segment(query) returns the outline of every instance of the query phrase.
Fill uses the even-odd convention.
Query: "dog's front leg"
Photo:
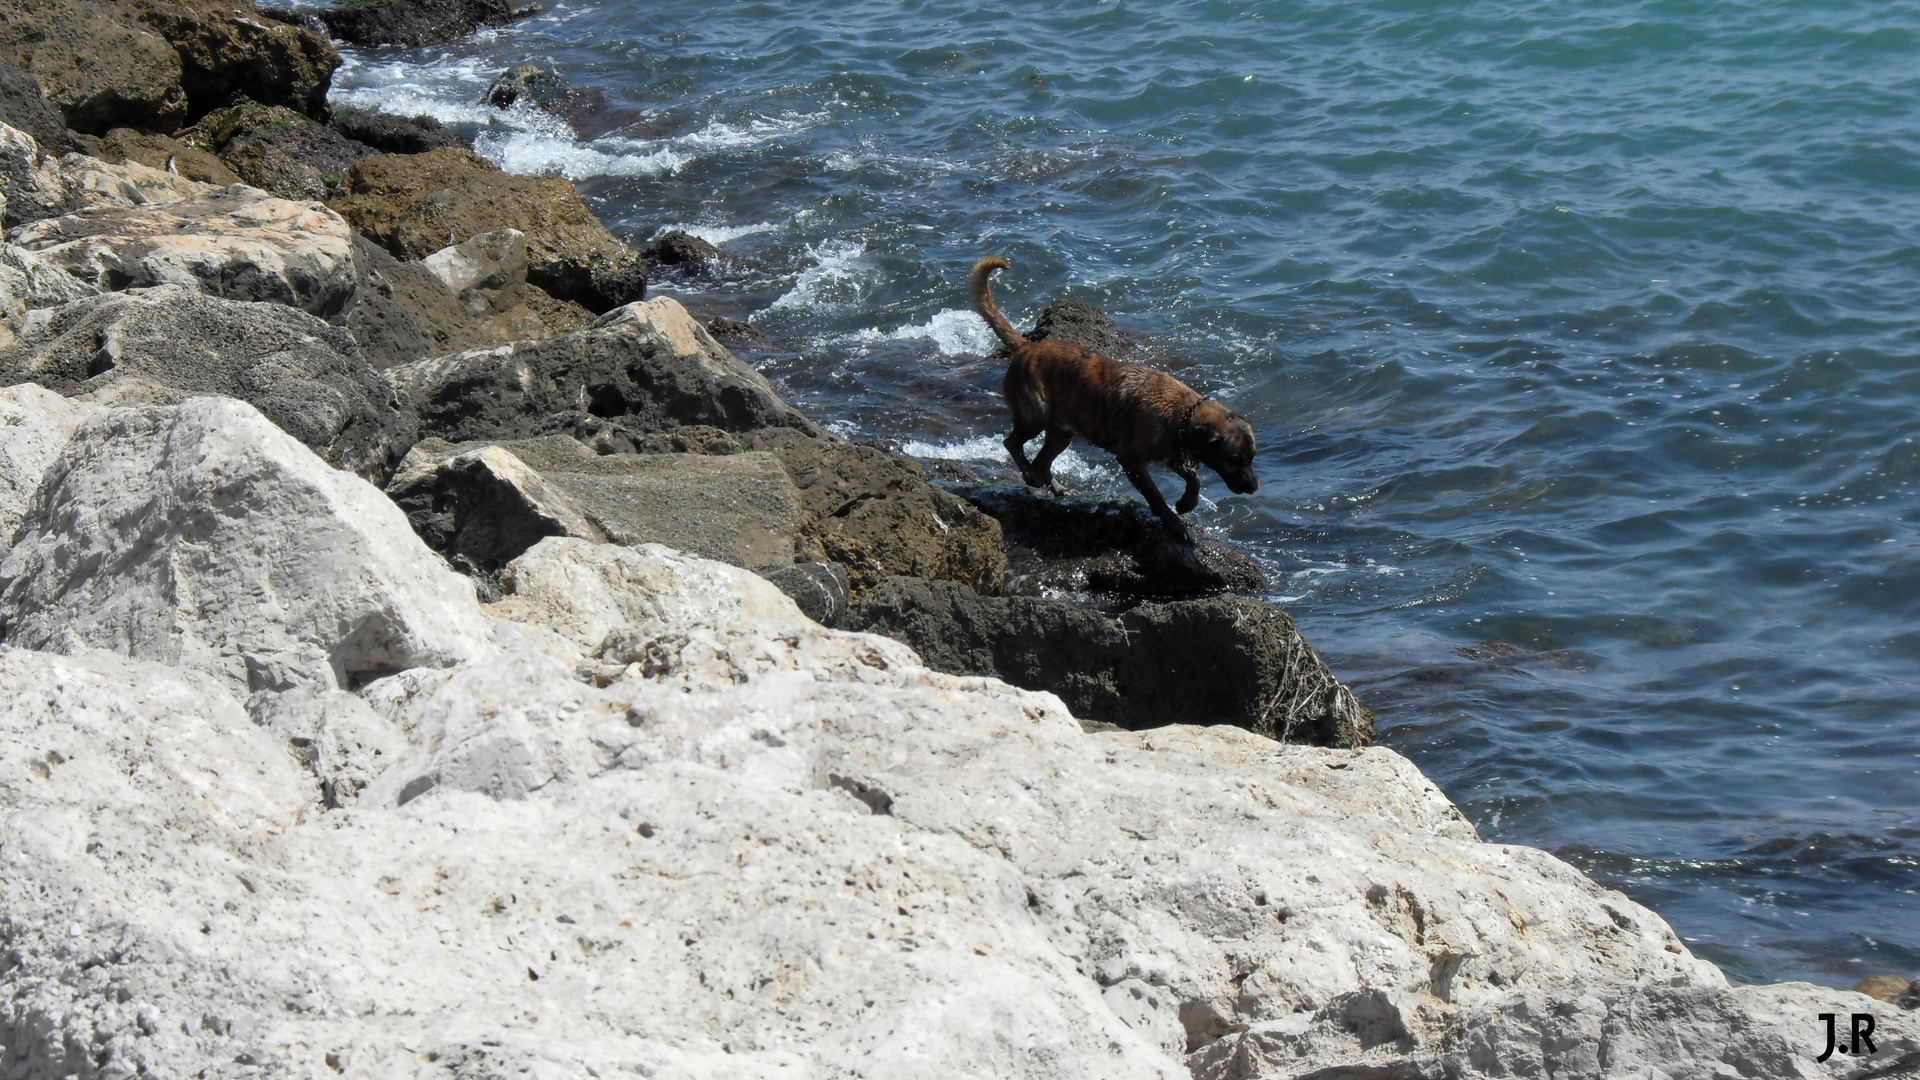
[[[1197,507],[1200,493],[1200,480],[1194,465],[1190,462],[1183,461],[1171,465],[1175,472],[1184,479],[1186,485],[1183,493],[1176,503],[1175,508],[1179,514],[1189,513]]]
[[[1190,539],[1186,527],[1178,515],[1167,504],[1163,496],[1143,465],[1123,462],[1122,467],[1125,474],[1146,499],[1149,505],[1162,522],[1170,536],[1178,542],[1189,543]]]

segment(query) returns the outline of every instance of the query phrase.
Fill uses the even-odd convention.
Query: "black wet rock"
[[[671,230],[651,241],[638,251],[640,260],[650,266],[686,267],[696,269],[710,265],[720,259],[720,252],[713,244],[680,230]]]
[[[1232,724],[1285,742],[1329,746],[1363,746],[1372,740],[1373,716],[1334,676],[1280,608],[1246,597],[1226,595],[1137,607],[1118,617],[1048,599],[1021,596],[983,597],[957,583],[894,576],[857,598],[836,628],[885,634],[914,648],[931,668],[951,674],[993,676],[1022,688],[1056,693],[1077,718],[1137,730],[1175,724]]]
[[[752,349],[767,350],[779,347],[771,338],[749,322],[715,315],[706,324],[710,333],[717,339],[725,343]]]
[[[402,117],[378,112],[371,113],[344,107],[335,109],[328,125],[345,137],[384,153],[419,154],[445,148],[472,149],[471,141],[431,116]]]
[[[753,568],[754,572],[773,584],[794,601],[805,615],[823,626],[831,626],[848,610],[850,585],[844,566],[831,562],[802,562],[804,563],[761,565]]]
[[[1104,604],[1120,606],[1142,598],[1187,598],[1225,591],[1256,592],[1266,589],[1266,579],[1258,564],[1241,551],[1194,528],[1191,549],[1170,540],[1159,520],[1139,502],[1051,498],[1024,488],[994,487],[960,488],[959,495],[1001,523],[1009,561],[1005,592],[1020,595],[1041,595],[1058,592],[1087,595]]]
[[[502,73],[488,87],[484,100],[492,107],[506,109],[518,104],[524,104],[579,126],[610,107],[607,95],[597,88],[575,86],[553,70],[536,65],[518,65]]]
[[[350,0],[316,12],[333,36],[358,46],[386,45],[421,46],[455,43],[466,39],[482,27],[503,27],[513,22],[513,12],[506,0]]]

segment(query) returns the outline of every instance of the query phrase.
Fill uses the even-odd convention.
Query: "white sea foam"
[[[1009,460],[1001,435],[983,435],[963,440],[934,443],[916,440],[904,443],[902,449],[907,455],[922,459],[1007,464]],[[1069,448],[1054,461],[1053,470],[1057,476],[1071,483],[1082,484],[1107,482],[1114,476],[1112,468],[1092,464],[1078,454],[1074,448]],[[1029,453],[1038,448],[1037,439],[1029,448]]]
[[[853,343],[872,344],[884,341],[901,341],[924,340],[931,342],[942,356],[983,355],[991,351],[997,342],[984,322],[973,312],[961,309],[943,309],[924,323],[909,324],[888,332],[868,327],[845,339]]]
[[[475,140],[476,151],[513,175],[558,175],[573,181],[596,176],[652,176],[676,172],[694,158],[670,146],[651,145],[631,140],[607,139],[582,144],[571,137],[529,131],[484,132]]]
[[[865,243],[835,239],[826,241],[819,245],[807,244],[807,254],[813,263],[798,274],[792,287],[769,305],[771,309],[785,309],[806,306],[838,307],[858,298],[860,291],[861,259],[866,253]]]
[[[670,224],[659,227],[650,239],[656,239],[670,232],[679,231],[717,246],[745,236],[775,231],[779,226],[768,221],[750,224],[734,226],[714,224]]]

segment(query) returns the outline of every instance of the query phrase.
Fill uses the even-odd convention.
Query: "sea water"
[[[539,16],[450,49],[350,51],[333,102],[432,114],[464,128],[505,169],[571,178],[611,229],[635,242],[681,227],[740,256],[713,279],[662,283],[695,308],[745,318],[794,349],[758,360],[786,394],[844,434],[892,440],[921,456],[997,462],[1004,422],[986,328],[966,310],[962,276],[979,254],[1007,256],[998,294],[1017,323],[1061,295],[1091,301],[1151,340],[1158,361],[1247,416],[1259,435],[1260,493],[1234,497],[1212,481],[1197,519],[1254,552],[1306,633],[1381,717],[1380,741],[1412,757],[1492,840],[1546,847],[1660,912],[1695,950],[1745,980],[1804,978],[1845,986],[1866,973],[1920,974],[1920,316],[1920,6],[1907,2],[1421,2],[708,3],[559,0]],[[607,91],[615,108],[584,134],[536,111],[483,106],[487,81],[525,61]],[[1064,469],[1080,487],[1126,495],[1109,456],[1082,446]]]

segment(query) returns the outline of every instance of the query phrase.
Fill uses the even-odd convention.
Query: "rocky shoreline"
[[[420,45],[511,21],[516,11],[484,0],[370,0],[308,16],[231,0],[0,0],[0,220],[0,814],[0,1066],[7,1076],[709,1076],[1898,1076],[1920,1068],[1916,1014],[1811,984],[1732,988],[1654,915],[1537,850],[1486,845],[1417,769],[1372,742],[1373,717],[1262,591],[1258,564],[1216,540],[1185,561],[1134,507],[1041,499],[989,477],[953,475],[825,431],[725,346],[753,329],[646,296],[649,272],[721,257],[682,233],[636,249],[607,231],[564,179],[508,175],[432,120],[331,111],[325,97],[342,41]],[[513,68],[487,92],[591,126],[610,106],[537,68]],[[1879,1010],[1875,1054],[1818,1062],[1821,1013]],[[1112,349],[1126,344],[1099,313],[1063,302],[1034,331]]]

